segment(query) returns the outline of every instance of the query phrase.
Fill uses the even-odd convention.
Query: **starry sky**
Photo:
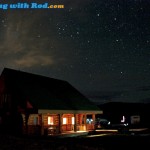
[[[150,8],[150,0],[74,0],[35,0],[34,2],[43,3],[47,2],[50,4],[62,4],[66,7],[63,9],[12,9],[4,10],[0,8],[0,73],[4,67],[20,70],[59,79],[66,80],[92,101],[100,103],[116,101],[123,102],[150,102]],[[0,2],[0,6],[3,3],[32,2],[31,0],[22,1],[14,0],[6,0]]]

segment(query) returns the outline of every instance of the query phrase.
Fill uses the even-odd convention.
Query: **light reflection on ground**
[[[101,136],[112,135],[110,134],[100,134],[96,135],[89,135],[85,137],[96,137]]]

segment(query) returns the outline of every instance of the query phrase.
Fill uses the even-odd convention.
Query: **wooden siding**
[[[73,131],[74,129],[74,125],[72,123],[72,117],[74,117],[74,115],[72,114],[63,114],[62,119],[62,127],[61,125],[62,129],[62,132],[69,131]],[[63,124],[63,118],[65,118],[67,119],[66,122],[67,120],[66,124]]]
[[[49,115],[50,117],[54,117],[53,118],[54,123],[53,121],[54,124],[52,125],[57,125],[55,126],[59,125],[59,116],[54,114],[55,115],[51,114],[53,115],[49,114],[45,114],[43,115],[42,116],[42,121],[44,126],[51,126],[49,125],[48,124],[48,119]]]
[[[37,135],[41,134],[42,135],[53,134],[57,134],[61,129],[61,132],[72,131],[74,131],[76,124],[76,131],[81,131],[94,130],[94,123],[90,124],[86,124],[86,114],[77,114],[74,116],[74,114],[65,114],[61,115],[61,126],[60,128],[59,121],[59,115],[57,114],[30,114],[29,118],[28,119],[28,128],[26,128],[25,123],[25,115],[22,115],[24,128],[24,133],[28,134]],[[53,117],[53,124],[48,124],[48,117]],[[76,116],[75,124],[72,123],[72,117],[75,117]],[[66,118],[66,124],[63,123],[63,118]]]
[[[59,116],[56,114],[43,114],[42,117],[42,125],[43,125],[42,129],[43,131],[42,130],[43,134],[55,134],[59,132]],[[48,119],[49,115],[51,117],[53,117],[53,125],[49,125],[48,123]]]

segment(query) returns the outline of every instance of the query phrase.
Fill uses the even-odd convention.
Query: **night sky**
[[[70,83],[82,93],[93,101],[100,103],[116,101],[125,102],[150,102],[150,0],[66,0],[62,0],[58,1],[54,0],[35,0],[34,2],[39,2],[53,4],[62,4],[66,7],[63,9],[10,9],[6,10],[0,9],[0,73],[4,67],[10,68],[33,73],[68,81]],[[0,4],[8,2],[10,3],[21,2],[32,2],[31,0],[22,0],[18,1],[14,0],[2,0]]]

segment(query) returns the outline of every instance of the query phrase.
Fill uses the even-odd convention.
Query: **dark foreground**
[[[150,148],[150,136],[148,135],[110,135],[106,136],[90,137],[74,137],[70,138],[42,137],[19,137],[8,135],[0,135],[0,150],[75,150],[73,149],[80,150],[117,150],[131,150],[129,149],[136,150],[138,149],[143,150],[149,150]]]

